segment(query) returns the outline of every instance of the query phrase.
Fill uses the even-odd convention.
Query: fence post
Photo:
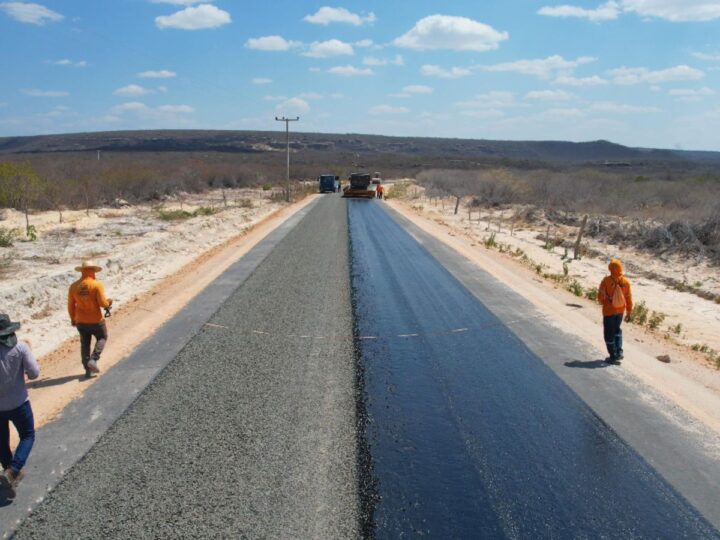
[[[588,215],[585,215],[578,233],[574,247],[574,259],[576,260],[580,259],[581,253],[580,254],[581,247],[581,243],[582,239],[587,223],[588,219]]]

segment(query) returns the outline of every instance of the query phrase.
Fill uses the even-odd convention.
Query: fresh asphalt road
[[[366,201],[349,201],[353,293],[364,380],[367,445],[371,453],[377,502],[373,520],[376,537],[389,538],[420,535],[436,538],[717,538],[717,533],[688,502],[602,420],[533,352],[378,205]],[[562,352],[562,336],[558,335],[557,352]],[[516,313],[518,319],[531,314]]]
[[[419,244],[377,201],[347,200],[324,196],[229,298],[135,402],[17,530],[17,538],[179,537],[328,538],[423,536],[441,538],[719,538],[718,533],[695,508],[704,500],[717,500],[717,476],[678,432],[612,385],[594,384],[600,393],[582,392],[551,368],[553,357],[577,351],[557,333],[543,327],[496,282],[484,280],[483,295],[457,276],[483,274],[468,265],[451,274],[446,268],[458,262],[442,252],[443,266],[429,253],[438,247]],[[658,429],[685,452],[675,464],[681,475],[669,482],[635,448],[656,440],[650,432]],[[513,329],[483,304],[499,298],[523,325]],[[638,437],[620,437],[595,409],[612,419],[627,418]],[[551,343],[540,356],[520,338],[534,333]],[[602,381],[603,373],[584,373],[575,378]],[[662,450],[650,456],[653,463],[664,463]],[[600,403],[592,408],[583,400],[588,396]],[[623,411],[602,405],[616,400]]]

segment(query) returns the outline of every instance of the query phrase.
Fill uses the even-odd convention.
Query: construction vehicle
[[[350,198],[366,198],[370,199],[375,198],[376,194],[374,185],[371,185],[371,175],[366,173],[352,173],[349,178],[349,185],[343,190],[343,197]]]
[[[319,188],[319,192],[322,193],[332,192],[334,193],[339,191],[339,177],[333,175],[327,174],[323,174],[318,177]]]

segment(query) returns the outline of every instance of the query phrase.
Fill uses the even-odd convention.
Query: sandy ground
[[[634,325],[625,325],[626,359],[622,366],[664,394],[705,424],[720,433],[720,371],[710,364],[706,357],[690,350],[689,343],[705,343],[720,350],[720,336],[717,331],[720,314],[720,305],[689,293],[682,293],[668,288],[660,282],[637,276],[636,269],[652,269],[659,274],[678,271],[671,264],[649,261],[647,256],[626,250],[614,250],[591,241],[591,247],[608,251],[608,258],[618,256],[628,263],[628,276],[635,284],[634,297],[636,302],[644,300],[651,309],[666,312],[667,318],[660,330],[653,332]],[[447,199],[444,209],[421,199],[391,199],[386,202],[427,232],[442,240],[525,297],[547,315],[548,319],[560,329],[578,336],[596,346],[598,358],[605,358],[600,307],[590,300],[579,298],[552,282],[541,278],[532,270],[512,257],[484,247],[481,240],[488,236],[487,226],[489,221],[498,241],[523,249],[531,259],[547,266],[546,272],[562,273],[561,249],[549,253],[537,236],[544,231],[529,229],[515,230],[512,237],[505,225],[498,233],[497,216],[487,215],[478,224],[476,212],[472,224],[468,223],[467,210],[462,207],[457,216],[453,214],[453,205]],[[586,257],[570,264],[570,274],[588,288],[596,287],[606,272],[607,261]],[[717,280],[717,270],[702,267],[694,270],[695,275],[709,283]],[[682,322],[682,335],[666,339],[667,327]],[[659,362],[655,357],[670,354],[671,364]]]
[[[18,336],[32,345],[41,365],[41,378],[29,384],[37,428],[58,415],[68,403],[80,396],[95,379],[87,380],[83,378],[76,330],[70,326],[66,311],[67,286],[79,275],[73,269],[80,259],[93,257],[104,269],[98,277],[105,283],[107,295],[115,300],[113,315],[108,321],[109,341],[99,367],[104,371],[125,357],[140,343],[177,312],[205,287],[293,213],[312,201],[312,196],[288,207],[272,202],[260,190],[226,190],[229,206],[224,208],[218,192],[186,197],[182,208],[189,210],[202,206],[216,206],[224,209],[216,214],[177,221],[165,221],[158,219],[156,210],[144,206],[92,211],[88,217],[84,212],[68,212],[62,225],[57,224],[57,214],[47,213],[30,216],[39,233],[37,242],[16,242],[12,249],[13,270],[3,276],[0,286],[1,309],[23,324]],[[22,216],[12,213],[2,226],[17,226]],[[179,203],[167,202],[164,208],[179,208]]]

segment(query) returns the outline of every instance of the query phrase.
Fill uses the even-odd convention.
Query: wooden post
[[[578,233],[574,247],[574,259],[579,260],[581,256],[581,243],[582,239],[587,223],[588,219],[588,215],[585,215]]]
[[[459,206],[462,198],[461,196],[456,196],[456,202],[454,211],[454,215],[457,215]]]
[[[545,239],[545,248],[548,249],[550,245],[550,232],[551,226],[552,225],[548,224]]]

